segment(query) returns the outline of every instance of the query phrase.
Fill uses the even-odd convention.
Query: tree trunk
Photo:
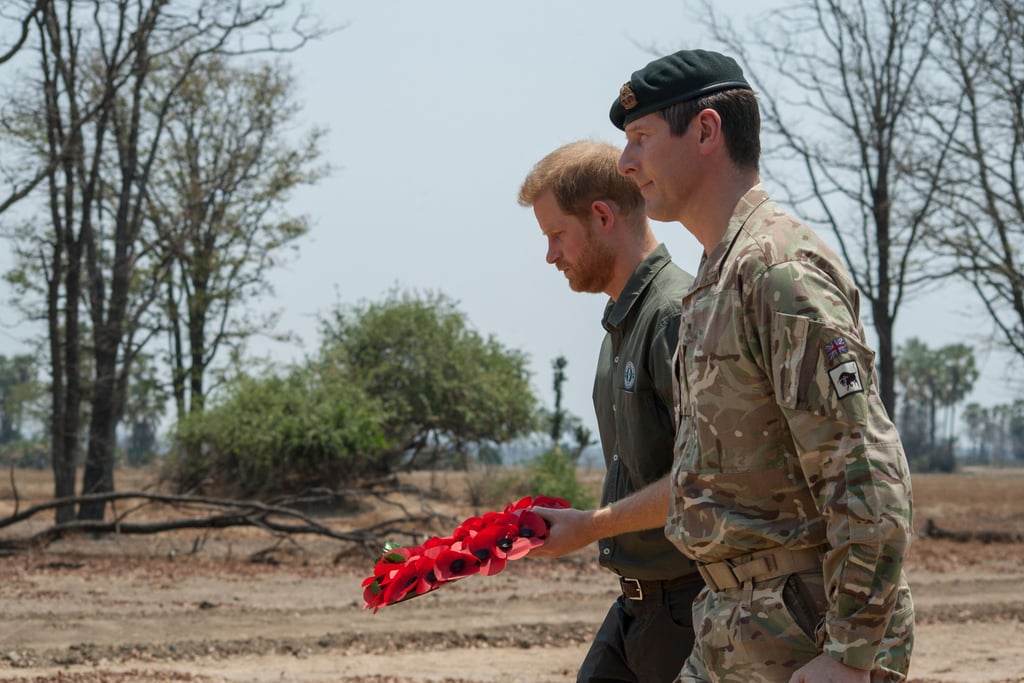
[[[61,286],[60,272],[55,272],[48,285],[48,317],[51,387],[51,426],[50,430],[51,456],[51,465],[54,475],[54,498],[72,498],[75,494],[75,471],[77,440],[72,437],[77,431],[77,409],[69,413],[72,388],[65,381],[68,364],[65,359],[61,329],[59,294]],[[68,505],[55,508],[55,520],[58,524],[70,521],[74,518],[74,506]],[[62,270],[61,240],[54,240],[52,263],[57,270]],[[68,358],[68,363],[74,363],[77,372],[77,358]],[[73,317],[69,313],[65,325],[70,324]],[[66,438],[70,430],[71,438]]]
[[[183,353],[182,328],[179,306],[174,289],[175,278],[172,276],[167,278],[166,287],[166,310],[172,369],[172,390],[176,411],[177,421],[181,422],[187,415],[187,408],[185,392],[185,381],[186,373],[184,368]]]
[[[197,289],[193,296],[195,301],[190,303],[190,312],[188,324],[190,360],[189,375],[190,382],[189,407],[189,414],[201,414],[205,407],[205,390],[204,385],[206,361],[205,357],[206,351],[206,312],[208,308],[208,294],[205,288]]]
[[[75,494],[75,476],[79,453],[82,396],[79,303],[81,295],[81,242],[77,237],[73,212],[81,136],[78,132],[72,133],[69,142],[62,142],[60,105],[57,101],[57,83],[46,74],[45,101],[48,126],[46,132],[51,155],[61,158],[60,166],[49,177],[49,206],[54,233],[52,251],[48,267],[51,274],[47,295],[49,348],[51,357],[51,406],[54,412],[51,418],[51,464],[54,474],[54,494],[56,498],[72,498]],[[55,518],[58,524],[74,519],[74,506],[69,505],[56,508]],[[58,154],[65,144],[70,153]],[[63,321],[61,317],[62,303],[61,291],[63,291]]]
[[[107,350],[96,350],[96,374],[90,425],[88,447],[82,483],[82,495],[114,492],[113,470],[118,417],[116,413],[116,355]],[[105,507],[104,502],[85,502],[80,506],[78,516],[81,520],[103,519]]]
[[[895,361],[893,343],[893,319],[888,313],[888,301],[877,299],[872,302],[872,312],[878,339],[877,356],[878,360],[877,365],[879,381],[879,394],[883,404],[890,416],[895,416],[896,404],[895,377]]]

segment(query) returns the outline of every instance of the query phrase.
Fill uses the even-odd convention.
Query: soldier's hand
[[[795,672],[790,679],[789,683],[870,683],[870,671],[850,667],[839,662],[826,654],[822,653]]]
[[[572,508],[551,508],[535,507],[531,510],[546,520],[549,526],[549,534],[545,544],[534,549],[528,554],[532,557],[557,558],[579,549],[597,540],[593,530],[593,510],[584,511]]]

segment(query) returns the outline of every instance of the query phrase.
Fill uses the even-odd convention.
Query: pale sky
[[[318,0],[309,4],[330,25],[347,26],[292,56],[304,106],[303,121],[330,128],[323,157],[335,167],[331,176],[297,194],[291,210],[311,216],[314,225],[293,259],[271,276],[277,293],[264,307],[284,310],[279,331],[290,330],[305,340],[303,346],[254,346],[282,361],[296,360],[316,348],[316,319],[338,300],[347,303],[382,299],[391,288],[440,291],[455,299],[478,331],[530,355],[537,394],[549,408],[553,402],[551,360],[562,354],[568,359],[565,406],[596,430],[591,399],[594,364],[603,334],[600,322],[605,296],[571,293],[562,275],[544,261],[546,245],[531,211],[516,204],[519,185],[534,163],[554,148],[580,138],[594,138],[622,145],[624,135],[610,124],[607,113],[621,83],[655,56],[685,47],[714,48],[681,0],[636,0],[632,2],[527,0],[511,3],[399,0],[354,3]],[[966,295],[952,307],[949,296],[908,304],[898,321],[900,341],[916,335],[934,348],[965,339],[960,331],[973,327],[958,311],[971,305]],[[702,250],[680,224],[654,224],[655,233],[682,268],[695,273]],[[1003,365],[975,348],[985,377],[972,399],[985,404],[1010,402]],[[9,309],[0,308],[0,353],[24,353],[29,330]],[[773,3],[728,0],[715,4],[741,25]],[[0,304],[9,298],[0,282]],[[0,267],[10,266],[5,249]],[[868,341],[878,345],[872,329]]]

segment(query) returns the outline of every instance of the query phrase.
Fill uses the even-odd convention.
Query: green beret
[[[714,92],[731,89],[752,89],[744,78],[742,70],[734,59],[716,52],[701,50],[683,50],[650,62],[642,69],[634,72],[629,81],[622,86],[618,97],[611,107],[610,116],[612,123],[621,130],[629,122],[673,104],[697,98]]]

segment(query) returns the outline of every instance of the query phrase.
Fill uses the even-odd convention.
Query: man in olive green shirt
[[[548,243],[547,260],[565,274],[573,291],[604,293],[610,297],[601,323],[606,330],[594,384],[594,402],[607,471],[599,510],[538,510],[552,525],[547,543],[531,555],[556,558],[597,540],[600,564],[618,575],[622,593],[610,609],[578,673],[578,681],[623,681],[643,683],[674,680],[693,645],[692,602],[704,584],[693,562],[685,558],[664,535],[663,526],[668,510],[668,474],[671,468],[674,437],[672,358],[678,339],[681,300],[693,278],[673,264],[665,247],[657,243],[646,219],[644,203],[636,186],[616,172],[619,150],[612,145],[585,141],[563,146],[539,161],[520,190],[519,203],[532,207]]]

